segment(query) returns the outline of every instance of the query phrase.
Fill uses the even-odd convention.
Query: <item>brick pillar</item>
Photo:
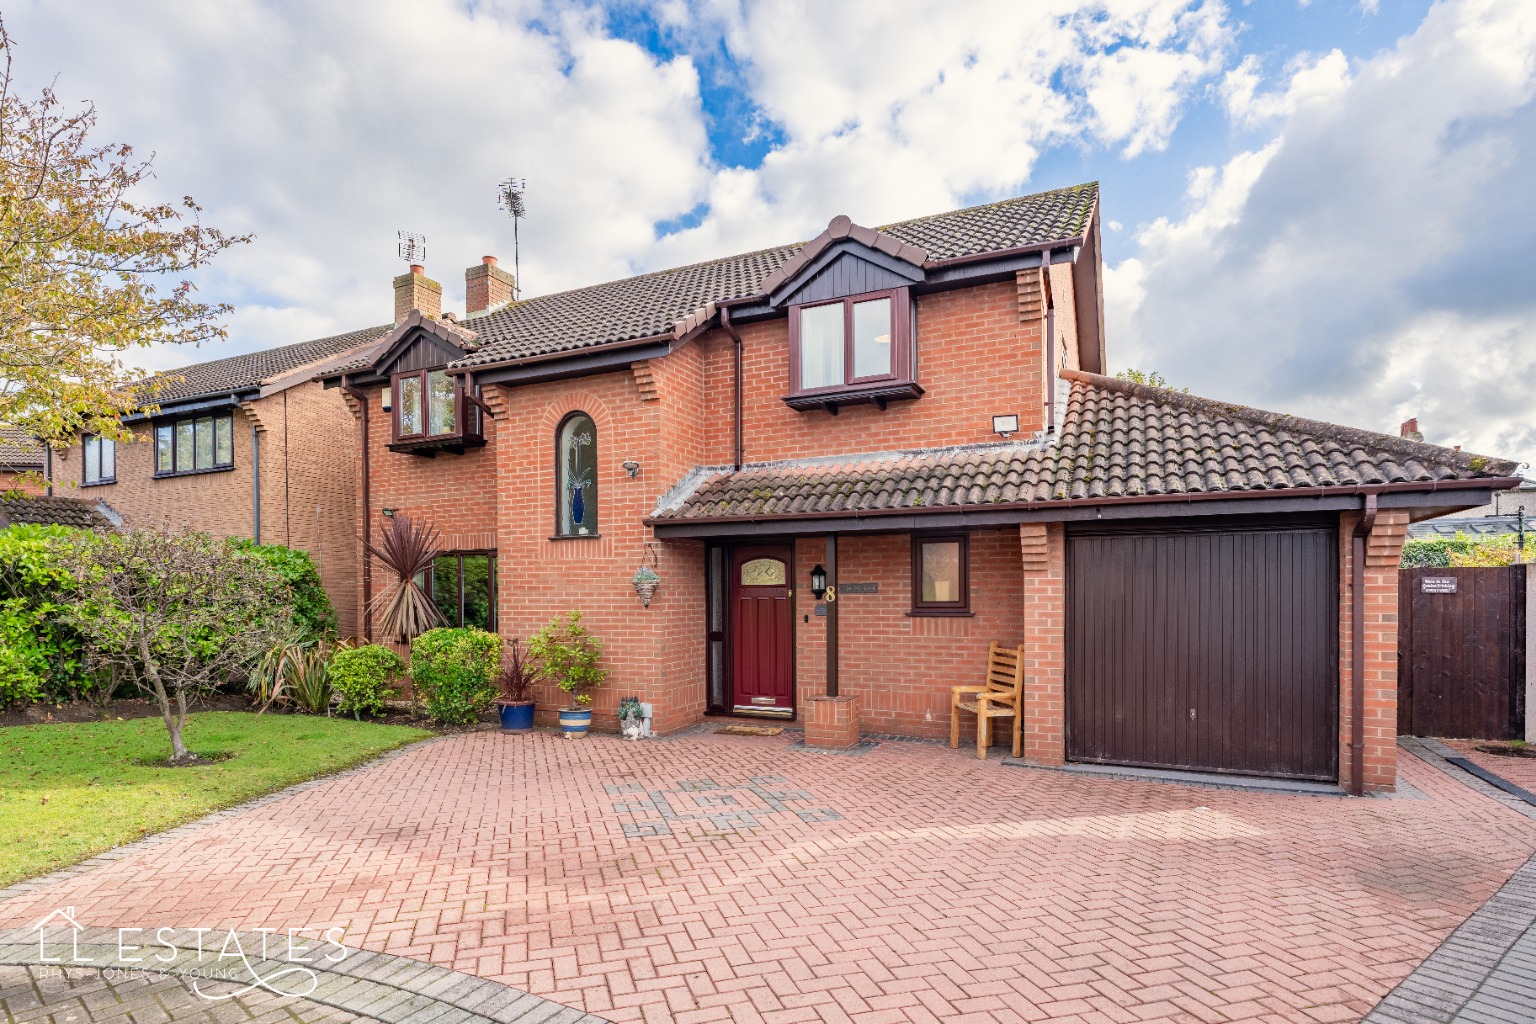
[[[855,746],[859,741],[860,720],[857,695],[832,697],[819,695],[804,701],[800,707],[806,746],[830,749],[845,749]]]
[[[1023,737],[1023,758],[1030,763],[1054,766],[1064,763],[1065,540],[1063,524],[1028,524],[1020,526],[1023,581],[1023,629],[1025,665]]]
[[[1398,509],[1381,509],[1367,543],[1362,600],[1364,604],[1364,740],[1363,771],[1365,792],[1394,790],[1396,781],[1398,597],[1398,570],[1402,547],[1407,538],[1408,512]],[[1348,512],[1340,517],[1340,591],[1339,716],[1340,786],[1347,789],[1352,785],[1350,743],[1352,732],[1353,644],[1353,550],[1352,535],[1361,515]]]

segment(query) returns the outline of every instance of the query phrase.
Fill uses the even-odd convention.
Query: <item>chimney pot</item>
[[[479,314],[508,303],[515,296],[515,279],[513,275],[498,267],[495,256],[484,256],[480,265],[469,267],[465,272],[466,296],[466,317]]]
[[[414,275],[424,275],[424,267],[419,264],[410,264],[410,273]]]

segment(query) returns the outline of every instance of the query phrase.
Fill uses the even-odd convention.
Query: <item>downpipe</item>
[[[1362,515],[1352,534],[1351,591],[1352,641],[1350,758],[1351,770],[1350,794],[1354,796],[1364,796],[1363,765],[1364,761],[1365,663],[1364,639],[1365,635],[1365,562],[1368,539],[1374,527],[1378,511],[1378,497],[1375,492],[1364,495]]]

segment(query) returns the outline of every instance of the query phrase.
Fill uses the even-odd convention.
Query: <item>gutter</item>
[[[131,413],[120,418],[120,422],[129,423],[149,420],[160,417],[180,415],[184,413],[236,406],[261,397],[260,388],[256,389],[243,389],[195,400],[174,400],[164,403],[152,403],[147,407],[156,409],[153,414],[142,411]]]
[[[1367,541],[1374,527],[1378,512],[1378,494],[1369,491],[1363,498],[1361,518],[1352,532],[1351,581],[1351,712],[1350,749],[1351,772],[1350,791],[1353,796],[1364,796],[1363,763],[1364,759],[1365,665],[1365,619],[1364,600]]]

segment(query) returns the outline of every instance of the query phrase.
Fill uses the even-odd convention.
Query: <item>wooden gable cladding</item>
[[[423,330],[418,330],[397,352],[392,360],[379,368],[379,372],[384,375],[391,375],[441,367],[464,356],[464,350]]]
[[[923,268],[849,237],[829,245],[769,294],[771,304],[778,307],[823,301],[836,298],[904,287],[925,280]]]

